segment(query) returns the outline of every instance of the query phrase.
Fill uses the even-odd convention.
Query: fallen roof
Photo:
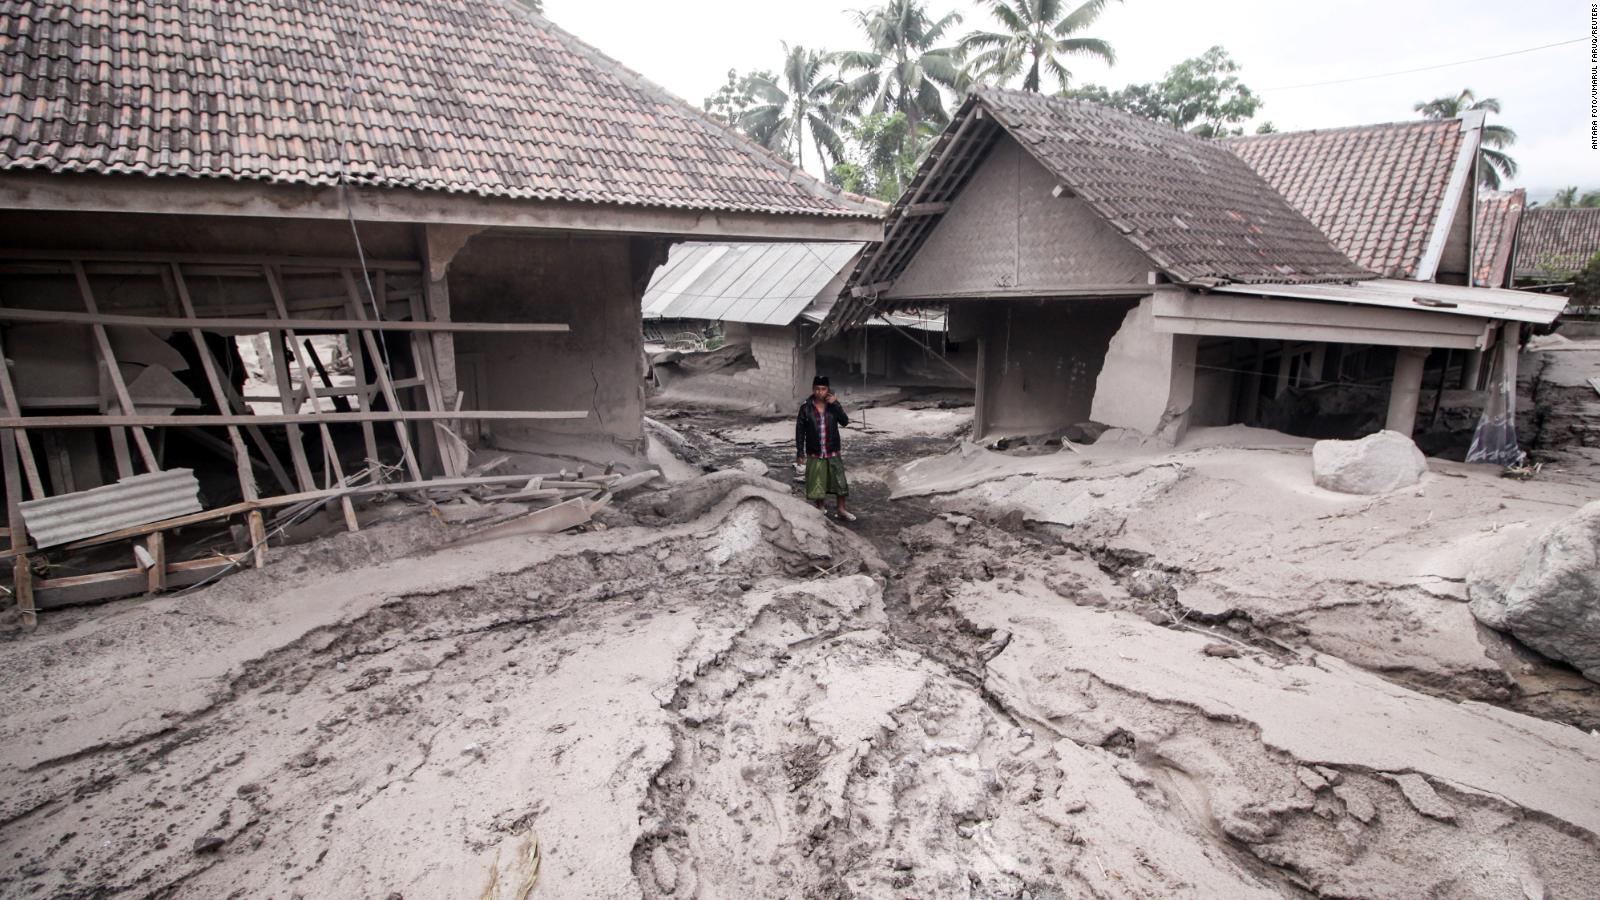
[[[374,10],[359,0],[258,0],[248,3],[169,4],[90,0],[18,0],[0,10],[0,170],[171,176],[329,186],[341,183],[533,200],[824,217],[877,217],[882,207],[825,185],[584,44],[514,0],[418,0]]]
[[[1432,280],[1464,191],[1470,190],[1483,116],[1480,112],[1461,119],[1413,121],[1228,138],[1220,142],[1246,162],[1323,231],[1352,260],[1387,277]]]
[[[690,243],[673,246],[666,264],[656,272],[641,301],[645,318],[698,319],[772,325],[791,325],[833,283],[835,297],[842,276],[864,245],[860,243],[794,242],[772,243]]]
[[[1347,303],[1541,324],[1550,324],[1567,305],[1564,297],[1536,292],[1442,284],[1401,279],[1379,279],[1347,284],[1269,284],[1220,286],[1214,289],[1221,292]]]
[[[1473,282],[1477,286],[1502,287],[1507,285],[1512,253],[1520,220],[1527,203],[1525,190],[1518,189],[1510,191],[1484,191],[1478,198],[1474,227]]]
[[[1080,198],[1175,282],[1199,286],[1261,282],[1309,283],[1369,279],[1375,274],[1355,264],[1243,161],[1221,145],[1186,134],[1167,125],[1089,103],[1012,90],[981,87],[968,96],[885,221],[885,241],[871,246],[849,281],[854,293],[869,296],[900,275],[941,218],[940,208],[958,194],[1001,130],[1007,133],[1059,181],[1064,192]],[[865,317],[870,299],[851,297],[840,303],[818,336],[825,337]]]
[[[1551,208],[1535,207],[1523,211],[1517,235],[1514,269],[1518,277],[1551,277],[1555,280],[1569,280],[1573,274],[1583,269],[1591,257],[1600,252],[1600,208]]]

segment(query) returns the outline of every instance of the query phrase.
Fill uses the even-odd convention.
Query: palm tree
[[[1550,207],[1561,208],[1570,208],[1577,205],[1578,191],[1577,186],[1569,186],[1555,192],[1551,200],[1546,205]]]
[[[936,20],[929,14],[924,0],[887,0],[884,5],[853,13],[868,40],[869,50],[841,52],[834,57],[846,79],[844,98],[857,114],[864,108],[868,115],[902,113],[907,126],[898,132],[898,144],[892,148],[873,148],[873,152],[888,149],[890,156],[904,155],[917,146],[923,126],[943,127],[948,120],[942,89],[953,89],[959,74],[956,46],[938,46],[949,29],[961,21],[960,13],[952,12]]]
[[[1485,124],[1482,130],[1480,148],[1479,183],[1486,188],[1499,189],[1502,179],[1514,178],[1518,171],[1517,162],[1501,149],[1515,143],[1517,134],[1507,126]],[[1415,103],[1414,109],[1426,118],[1438,120],[1453,118],[1464,112],[1475,111],[1498,114],[1502,111],[1499,102],[1496,98],[1477,99],[1471,89],[1465,89],[1458,94]]]
[[[1110,0],[1086,0],[1068,12],[1065,0],[989,0],[990,11],[1001,26],[1001,31],[971,33],[961,40],[963,54],[970,54],[969,63],[975,79],[1008,82],[1019,74],[1023,74],[1022,89],[1039,93],[1046,71],[1065,91],[1071,76],[1063,60],[1071,56],[1093,57],[1111,65],[1115,63],[1115,53],[1110,44],[1100,39],[1074,36],[1095,22]]]
[[[825,167],[844,159],[845,149],[837,131],[840,120],[839,104],[844,84],[838,77],[825,71],[828,55],[784,43],[785,62],[777,79],[763,73],[751,76],[750,83],[760,101],[741,114],[739,126],[762,145],[804,166],[804,146],[809,135]]]

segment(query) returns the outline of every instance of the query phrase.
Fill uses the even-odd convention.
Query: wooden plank
[[[263,263],[287,267],[335,270],[352,265],[355,261],[347,258],[278,256],[267,257],[242,255],[109,251],[65,251],[0,248],[0,259],[24,259],[102,262],[109,261],[144,262],[163,264],[177,263],[250,266],[259,268]],[[410,272],[421,272],[421,262],[414,260],[388,260],[370,259],[365,261],[368,268]]]
[[[248,528],[248,533],[251,544],[251,553],[254,567],[258,569],[263,568],[266,563],[268,540],[262,512],[258,509],[250,511],[246,516]]]
[[[518,410],[467,410],[445,411],[402,410],[341,413],[324,411],[320,418],[310,413],[282,414],[234,414],[212,415],[141,414],[61,415],[14,417],[0,417],[0,428],[151,427],[194,426],[315,424],[320,421],[336,424],[344,423],[404,421],[448,421],[454,419],[489,421],[512,420],[568,420],[585,418],[590,414],[586,410],[540,411]]]
[[[293,388],[289,373],[284,333],[274,332],[269,335],[272,343],[273,366],[280,397],[280,408],[283,413],[298,413],[299,401]],[[315,485],[306,457],[300,431],[296,423],[286,423],[291,459],[301,491],[312,489]],[[263,270],[275,307],[284,309],[281,285],[276,268],[266,265]]]
[[[17,556],[13,570],[13,589],[18,611],[25,627],[32,628],[36,623],[36,619],[31,569],[27,555],[28,541],[25,523],[20,509],[22,484],[16,444],[11,433],[0,434],[0,466],[3,470],[7,501],[9,551]]]
[[[292,492],[297,489],[291,477],[259,426],[260,422],[234,388],[231,382],[223,381],[222,386],[228,401],[230,411],[229,415],[239,416],[246,420],[236,423],[242,426],[245,433],[256,447],[283,491]]]
[[[310,380],[312,372],[301,357],[302,380],[311,396],[312,415],[316,417],[327,463],[337,484],[346,484],[346,477],[338,453],[338,449],[326,422],[321,421],[323,413]],[[266,272],[275,308],[280,316],[287,319],[288,314],[277,272],[268,266]],[[347,496],[340,499],[347,531],[354,532],[359,530],[353,507]],[[284,339],[291,345],[300,343],[295,330],[285,332]],[[310,342],[306,341],[304,345],[306,352],[314,357],[310,350]],[[316,368],[321,369],[320,359]]]
[[[159,593],[167,588],[167,564],[164,536],[163,532],[158,531],[148,536],[146,546],[151,558],[152,562],[147,571],[147,593]]]
[[[576,491],[595,491],[608,489],[609,483],[603,481],[585,482],[557,481],[559,474],[539,475],[518,474],[498,476],[478,476],[410,482],[358,485],[263,498],[208,510],[91,537],[62,546],[60,550],[73,551],[146,535],[158,531],[170,530],[223,518],[255,510],[264,510],[346,495],[360,495],[427,491],[510,484],[524,484],[534,479],[550,479],[541,486],[553,489]]]
[[[46,496],[32,448],[24,429],[18,428],[12,433],[32,499],[41,499]],[[10,374],[8,357],[4,353],[3,343],[0,343],[0,393],[3,397],[7,413],[11,416],[20,418],[22,413]]]
[[[217,366],[201,327],[191,326],[188,330],[219,413],[231,410],[223,389]],[[254,500],[260,495],[247,449],[238,426],[226,426],[235,457],[236,474],[243,500]],[[176,299],[186,319],[194,320],[194,308],[181,267],[175,263],[162,279],[163,285]]]
[[[245,334],[307,328],[334,331],[344,330],[371,331],[377,330],[426,333],[479,333],[496,334],[569,333],[571,325],[563,323],[447,322],[384,320],[378,321],[362,318],[292,320],[281,314],[274,318],[192,317],[152,316],[9,308],[0,309],[0,321],[57,324],[63,323],[110,327],[129,327],[163,329],[184,329],[192,327],[224,334]]]
[[[130,414],[136,411],[119,368],[104,325],[92,325],[91,327],[102,363],[113,386],[119,404],[123,413]],[[91,315],[99,312],[89,281],[81,263],[75,260],[72,264],[83,303]],[[142,428],[134,428],[133,437],[148,472],[160,471],[160,467],[147,437]]]
[[[145,592],[148,586],[148,574],[136,567],[107,572],[61,578],[35,580],[34,587],[39,605],[48,608],[134,596]],[[199,583],[237,566],[237,559],[222,556],[208,559],[169,563],[165,580],[167,589]]]
[[[946,201],[939,202],[926,202],[909,204],[902,209],[902,215],[909,217],[917,217],[941,215],[949,211],[953,203]]]
[[[359,335],[365,344],[369,356],[376,361],[374,373],[389,409],[396,411],[403,409],[397,393],[389,379],[389,359],[379,346],[378,337],[370,330],[362,330]],[[412,447],[409,433],[404,421],[394,421],[393,426],[401,448],[403,461],[412,480],[422,480],[423,476]],[[350,297],[350,310],[357,319],[366,319],[366,314],[358,293],[353,273],[349,268],[341,271]]]
[[[432,339],[422,335],[412,335],[413,352],[419,364],[428,410],[442,410],[447,408],[443,397]],[[462,472],[461,461],[453,448],[452,441],[459,441],[444,422],[436,422],[433,427],[433,446],[446,477],[458,477]],[[414,298],[409,303],[414,320],[427,318],[426,306],[421,298]]]

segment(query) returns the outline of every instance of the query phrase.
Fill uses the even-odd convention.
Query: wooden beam
[[[338,453],[337,445],[326,422],[321,421],[322,412],[315,388],[311,381],[311,368],[306,365],[306,356],[300,356],[300,365],[303,383],[311,399],[312,415],[316,417],[327,466],[331,468],[333,478],[341,485],[345,483],[346,478]],[[279,316],[287,320],[288,316],[277,271],[268,265],[264,270],[269,283],[270,293]],[[343,498],[341,504],[347,530],[353,532],[360,530],[349,498]],[[284,340],[292,346],[300,343],[295,331],[291,330],[284,333]],[[264,557],[256,564],[259,569],[264,563]],[[308,340],[303,347],[310,348]],[[320,369],[320,359],[316,365]]]
[[[16,445],[32,499],[41,499],[46,496],[32,448],[25,431],[19,428],[13,432]],[[0,392],[3,396],[6,412],[13,417],[21,417],[21,409],[10,374],[8,358],[4,351],[3,344],[0,344]]]
[[[540,479],[544,488],[579,491],[606,490],[611,480],[577,481],[558,480],[559,474],[534,475],[518,474],[497,476],[476,476],[427,480],[418,482],[401,482],[357,485],[262,498],[258,500],[229,505],[156,522],[126,528],[64,544],[58,549],[69,552],[224,518],[242,513],[294,505],[346,495],[350,496],[387,493],[420,492],[508,484],[523,484]]]
[[[157,414],[49,415],[0,418],[0,428],[158,427],[193,426],[317,424],[320,420],[332,424],[365,422],[479,420],[567,420],[588,418],[588,411],[464,410],[453,411],[403,410],[399,411],[336,412],[308,413],[283,414],[167,415]]]
[[[725,212],[691,208],[671,209],[609,204],[487,197],[430,190],[350,185],[345,187],[233,182],[223,179],[118,179],[96,174],[73,175],[9,172],[0,174],[0,208],[70,211],[261,217],[276,220],[309,219],[416,224],[455,224],[564,232],[641,233],[769,240],[871,241],[882,240],[882,218],[865,204],[854,205],[851,215],[845,201],[837,200],[830,215]]]
[[[121,373],[104,325],[93,325],[92,329],[100,357],[113,386],[119,404],[124,414],[131,414],[136,411]],[[93,315],[99,312],[89,281],[81,263],[74,260],[72,264],[83,302],[89,314]],[[136,428],[133,432],[134,441],[149,472],[158,472],[160,468],[147,436],[142,429]]]
[[[22,488],[16,446],[11,433],[0,434],[0,466],[3,470],[6,493],[10,552],[16,556],[13,572],[13,587],[17,608],[25,627],[32,628],[36,623],[31,569],[27,555],[28,543],[25,521],[20,510]]]
[[[944,200],[939,202],[927,202],[908,204],[902,211],[902,215],[909,217],[920,217],[942,215],[950,210],[952,203]]]
[[[164,329],[184,329],[193,328],[225,334],[242,334],[283,331],[300,328],[334,331],[341,330],[371,331],[511,334],[528,333],[570,333],[570,325],[565,323],[451,322],[355,319],[291,319],[281,312],[278,318],[190,317],[154,316],[8,308],[0,308],[0,321],[57,324],[73,324]]]
[[[380,348],[376,335],[370,330],[364,330],[359,333],[365,344],[369,357],[375,360],[374,373],[389,409],[396,411],[403,409],[397,393],[389,379],[390,361],[386,352],[387,347]],[[394,420],[394,428],[402,453],[402,458],[413,480],[421,480],[423,476],[411,444],[409,433],[404,422]],[[358,319],[366,319],[365,309],[360,297],[352,270],[344,269],[342,273],[349,295],[351,312]]]
[[[136,595],[148,589],[148,573],[135,567],[106,572],[50,579],[39,579],[33,584],[40,605],[49,608]],[[236,558],[221,556],[216,558],[169,563],[165,579],[167,588],[180,587],[196,584],[237,566]]]
[[[279,391],[281,412],[288,414],[298,414],[299,402],[290,377],[283,333],[274,332],[269,336],[271,341],[271,362]],[[303,491],[313,489],[316,484],[309,467],[298,423],[291,421],[285,423],[290,455],[299,488]],[[267,266],[266,275],[270,290],[276,293],[279,289],[273,270]]]
[[[252,256],[248,255],[76,250],[43,250],[9,247],[0,249],[0,259],[55,260],[90,262],[118,261],[155,263],[163,265],[186,264],[234,265],[258,270],[263,263],[284,267],[324,269],[332,271],[355,264],[355,259],[330,257],[269,256]],[[365,261],[368,268],[413,272],[421,272],[421,265],[417,260],[399,259],[393,260],[369,259]]]
[[[219,413],[230,410],[216,363],[202,330],[197,326],[191,326],[188,330]],[[237,426],[228,426],[227,431],[234,455],[237,478],[243,500],[254,500],[260,495],[243,437]],[[162,276],[163,287],[173,294],[186,318],[194,319],[194,308],[181,267],[175,263]]]
[[[167,585],[167,564],[164,536],[163,532],[156,532],[148,536],[146,546],[152,561],[146,572],[147,578],[147,592],[154,594],[165,590]]]

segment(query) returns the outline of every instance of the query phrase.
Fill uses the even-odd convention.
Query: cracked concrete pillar
[[[1430,351],[1426,348],[1400,348],[1397,353],[1386,419],[1386,429],[1398,432],[1409,437],[1413,434],[1423,377],[1424,365]]]

